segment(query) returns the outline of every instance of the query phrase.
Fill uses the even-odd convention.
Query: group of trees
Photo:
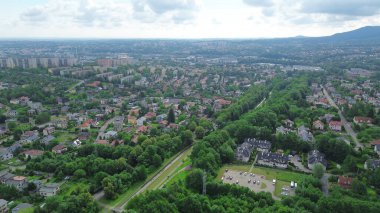
[[[192,141],[192,134],[189,130],[189,136],[185,130],[182,135],[173,137],[167,134],[149,138],[145,137],[139,145],[133,146],[128,145],[112,147],[101,145],[87,144],[77,149],[76,152],[69,152],[62,155],[57,155],[47,152],[42,156],[31,160],[27,163],[26,171],[40,171],[54,173],[58,179],[62,179],[66,176],[73,176],[74,180],[84,181],[90,184],[90,191],[94,192],[103,188],[107,198],[112,199],[116,197],[119,192],[121,193],[134,183],[145,179],[148,173],[152,172],[161,165],[164,159],[171,156]]]

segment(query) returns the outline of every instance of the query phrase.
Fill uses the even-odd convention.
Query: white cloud
[[[341,31],[350,30],[367,25],[374,25],[380,23],[380,12],[377,5],[380,0],[271,0],[239,0],[235,1],[227,0],[38,0],[39,3],[22,5],[11,4],[13,8],[5,9],[6,3],[1,3],[0,12],[0,37],[90,37],[107,38],[111,37],[124,38],[130,37],[135,38],[163,38],[208,38],[243,37],[247,38],[268,37],[286,37],[296,35],[326,35]],[[357,12],[352,10],[358,8]]]

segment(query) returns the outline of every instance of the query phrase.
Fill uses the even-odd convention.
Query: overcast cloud
[[[0,37],[76,37],[155,38],[161,37],[170,38],[237,38],[284,37],[298,35],[307,35],[312,36],[327,35],[357,28],[368,25],[375,25],[380,23],[380,0],[238,0],[234,1],[228,0],[19,0],[17,1],[1,1],[0,6]]]

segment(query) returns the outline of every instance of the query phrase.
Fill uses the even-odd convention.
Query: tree
[[[195,169],[189,173],[186,177],[185,181],[186,187],[194,192],[199,193],[203,192],[202,191],[203,181],[203,171],[200,169]]]
[[[74,173],[74,177],[77,179],[85,178],[86,176],[86,172],[82,169],[77,169]]]
[[[312,171],[313,169],[313,173],[314,177],[319,178],[317,179],[321,179],[323,177],[325,170],[323,165],[319,163],[318,163],[314,165]]]
[[[184,146],[188,146],[188,145],[192,144],[193,140],[193,133],[189,130],[187,130],[181,133],[181,139],[184,145]]]
[[[352,183],[352,191],[357,194],[362,195],[367,195],[367,188],[365,184],[356,178],[355,178]]]
[[[115,182],[110,178],[112,177],[107,177],[103,179],[102,184],[104,191],[105,197],[108,199],[114,199],[116,196],[116,188],[113,182]]]
[[[205,129],[203,127],[199,126],[197,127],[196,127],[195,131],[195,135],[197,139],[201,139],[203,138],[205,133]]]
[[[169,123],[175,123],[175,116],[174,109],[172,108],[170,108],[168,114],[168,118],[167,119]]]

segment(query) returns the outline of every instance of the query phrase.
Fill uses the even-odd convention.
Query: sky
[[[322,36],[351,30],[366,26],[380,25],[380,0],[0,0],[0,38],[180,38],[273,38],[299,36]]]

